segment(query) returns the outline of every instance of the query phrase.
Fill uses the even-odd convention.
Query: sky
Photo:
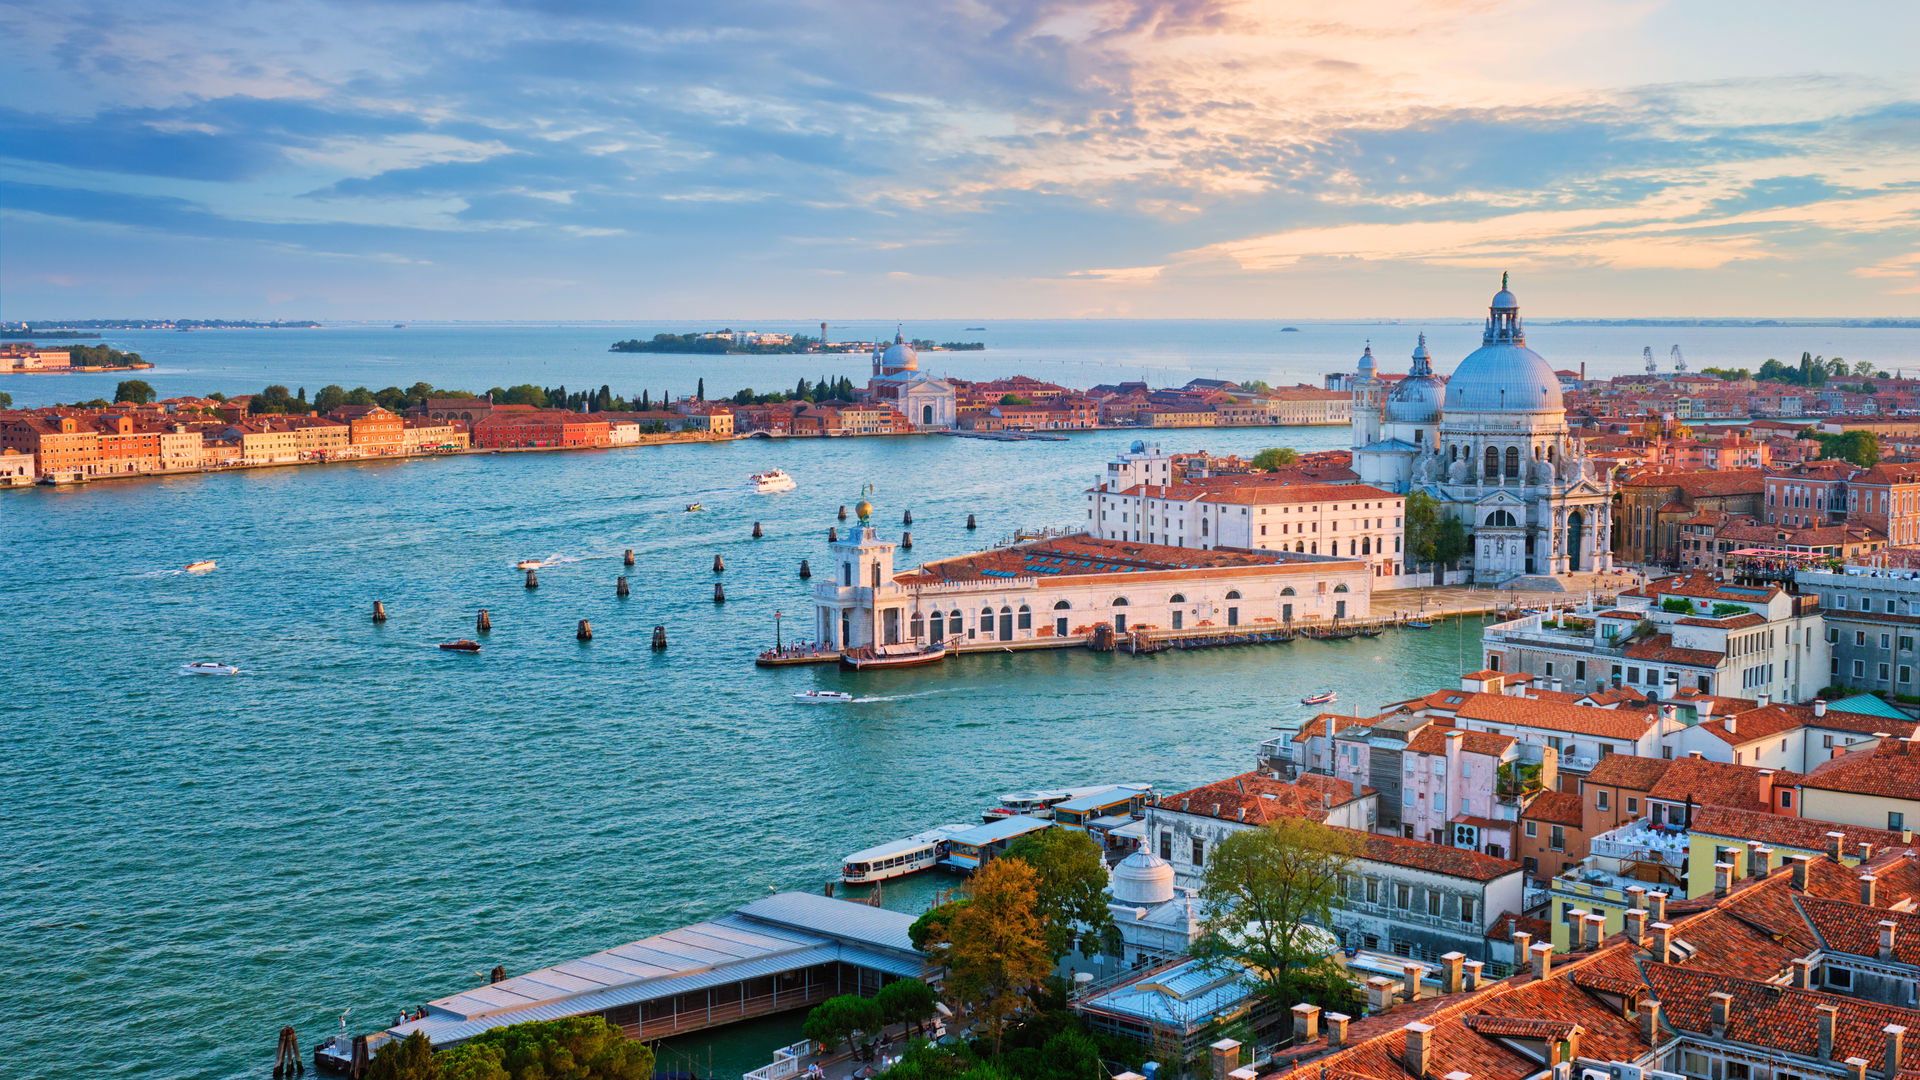
[[[1920,5],[1901,3],[1405,0],[1218,2],[1211,0],[677,0],[270,0],[0,0],[0,319],[172,317],[386,319],[1308,318],[1478,316],[1504,270],[1534,317],[1920,317],[1920,66],[1911,63]]]

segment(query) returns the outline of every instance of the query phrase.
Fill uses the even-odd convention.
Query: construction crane
[[[1646,372],[1649,376],[1657,374],[1657,368],[1654,356],[1649,345],[1642,348]]]
[[[1672,346],[1670,353],[1670,358],[1676,373],[1685,373],[1687,370],[1686,362],[1679,345],[1676,344]]]

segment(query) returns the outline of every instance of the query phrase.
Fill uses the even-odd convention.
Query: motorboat
[[[474,641],[465,639],[443,643],[439,646],[442,650],[475,653],[479,652],[481,648],[480,644]]]
[[[1068,801],[1101,794],[1126,792],[1129,797],[1143,798],[1151,793],[1152,785],[1147,783],[1125,782],[1090,786],[1003,793],[997,805],[982,812],[982,819],[988,823],[1012,817],[1053,818],[1055,807]]]
[[[1320,705],[1332,703],[1336,700],[1337,694],[1331,690],[1324,690],[1307,695],[1300,700],[1303,705]]]
[[[215,560],[209,559],[196,561],[188,564],[184,568],[186,572],[204,572],[213,570],[217,567]]]
[[[526,559],[516,563],[516,569],[521,570],[536,570],[544,567],[544,561],[539,559]]]
[[[238,673],[237,666],[207,661],[199,661],[183,664],[179,669],[181,674],[196,675],[234,675]]]
[[[805,703],[839,704],[853,702],[855,698],[851,694],[837,691],[819,690],[809,690],[792,695],[795,701]]]
[[[703,504],[696,502],[685,505],[685,512],[691,513],[703,510]]]
[[[1404,624],[1407,628],[1423,630],[1431,629],[1433,624],[1431,622],[1423,620],[1411,620]]]
[[[756,493],[774,493],[796,490],[797,484],[793,478],[780,469],[776,468],[766,472],[753,474],[749,479]]]

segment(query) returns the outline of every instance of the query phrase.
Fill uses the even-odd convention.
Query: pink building
[[[1344,728],[1332,738],[1332,767],[1336,778],[1381,791],[1376,831],[1508,858],[1514,850],[1514,807],[1498,800],[1500,764],[1519,758],[1518,742],[1510,735],[1456,730],[1439,721],[1407,712]]]

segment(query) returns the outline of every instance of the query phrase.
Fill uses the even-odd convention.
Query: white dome
[[[901,332],[897,331],[895,342],[883,354],[880,361],[883,369],[890,370],[917,370],[917,351],[910,345],[906,343]]]
[[[1125,904],[1158,904],[1174,900],[1175,873],[1171,865],[1143,846],[1119,862],[1110,873],[1110,889],[1115,901]]]
[[[1445,410],[1466,412],[1565,412],[1558,377],[1543,358],[1526,346],[1517,300],[1508,289],[1504,285],[1492,300],[1481,347],[1464,359],[1446,384]]]
[[[1369,341],[1364,351],[1363,355],[1358,362],[1357,371],[1362,380],[1371,380],[1376,376],[1377,364],[1371,350]]]
[[[1433,374],[1424,332],[1412,356],[1412,364],[1408,376],[1399,381],[1387,397],[1387,419],[1391,422],[1415,424],[1434,424],[1440,420],[1447,380]]]

